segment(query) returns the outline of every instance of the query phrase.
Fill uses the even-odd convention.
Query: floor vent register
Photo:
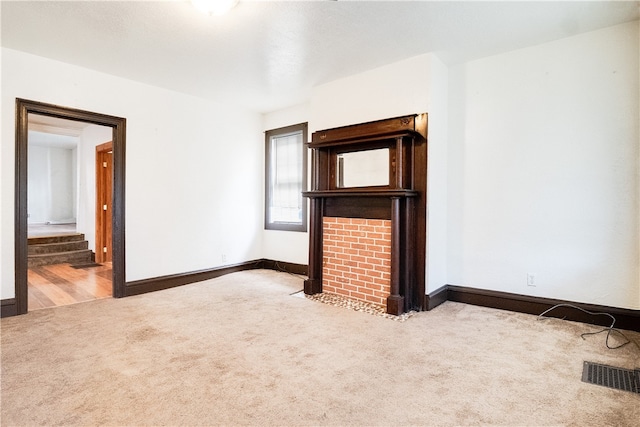
[[[640,369],[631,370],[585,361],[583,367],[582,381],[588,383],[640,394]]]

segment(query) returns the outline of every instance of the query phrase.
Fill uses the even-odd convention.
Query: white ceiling
[[[187,1],[33,1],[1,1],[2,46],[31,53],[134,80],[206,98],[237,104],[263,113],[307,101],[314,86],[416,55],[433,52],[449,65],[498,53],[534,45],[596,29],[638,19],[640,2],[636,1],[540,1],[528,2],[506,1],[495,2],[419,1],[240,1],[237,7],[223,17],[202,15]]]

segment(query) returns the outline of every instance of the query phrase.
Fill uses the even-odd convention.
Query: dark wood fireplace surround
[[[366,218],[391,220],[391,293],[387,300],[387,312],[396,315],[412,310],[423,310],[425,286],[426,220],[427,152],[427,114],[423,113],[314,132],[309,147],[312,151],[312,169],[311,190],[302,194],[310,199],[309,279],[304,281],[304,293],[310,295],[322,292],[323,242],[322,217]],[[379,148],[389,148],[389,186],[339,188],[336,177],[338,160],[337,155],[343,153],[370,150]]]

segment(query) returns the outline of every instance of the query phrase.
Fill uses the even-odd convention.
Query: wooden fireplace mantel
[[[414,190],[395,189],[391,190],[385,189],[373,189],[369,190],[363,189],[339,189],[337,190],[329,190],[311,191],[303,192],[303,197],[314,198],[324,198],[347,197],[416,197],[419,193]]]
[[[312,151],[312,172],[311,189],[302,195],[310,199],[309,279],[305,280],[304,289],[306,294],[322,293],[323,234],[322,229],[323,217],[337,217],[383,219],[391,220],[391,294],[387,299],[387,311],[392,314],[400,314],[409,310],[421,310],[425,290],[426,218],[427,114],[424,113],[314,132],[308,146]],[[389,150],[389,185],[366,187],[340,188],[337,183],[337,156],[342,153],[370,150],[385,147]]]

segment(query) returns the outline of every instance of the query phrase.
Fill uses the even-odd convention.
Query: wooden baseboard
[[[423,304],[424,310],[429,311],[448,300],[448,286],[446,285],[429,294],[425,295],[424,303]]]
[[[125,297],[171,288],[214,278],[236,272],[255,269],[269,269],[296,274],[307,275],[307,265],[296,264],[265,259],[260,259],[227,266],[222,266],[204,270],[164,276],[128,282],[126,284]]]
[[[487,290],[451,285],[447,285],[425,296],[424,306],[428,311],[447,301],[451,301],[511,311],[537,315],[559,304],[569,304],[594,313],[608,313],[616,319],[614,327],[627,330],[640,331],[640,310],[635,310],[606,306],[582,303],[496,291]],[[602,315],[592,315],[570,307],[558,307],[545,315],[549,317],[563,318],[567,320],[610,327],[612,321],[610,317]]]
[[[5,299],[1,300],[0,305],[0,318],[15,316],[17,315],[17,306],[15,298],[11,298],[9,299]]]
[[[147,293],[171,288],[214,278],[240,271],[263,268],[263,260],[257,260],[226,266],[216,267],[208,269],[144,279],[135,281],[127,282],[125,288],[125,297]]]

